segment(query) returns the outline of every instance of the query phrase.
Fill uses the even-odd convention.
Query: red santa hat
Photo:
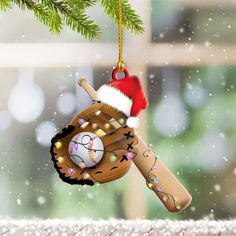
[[[124,69],[125,78],[119,79],[117,77],[118,69],[116,68],[112,74],[113,80],[107,84],[103,85],[98,89],[97,94],[97,100],[109,105],[122,112],[128,117],[126,123],[128,126],[133,128],[138,126],[138,118],[136,117],[142,109],[146,109],[148,104],[147,100],[142,89],[140,82],[137,76],[129,76],[127,69]]]

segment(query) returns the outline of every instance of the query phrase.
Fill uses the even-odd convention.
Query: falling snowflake
[[[196,207],[193,206],[189,209],[193,212],[196,211]]]
[[[16,200],[18,205],[21,205],[22,204],[21,199],[17,198],[19,199]]]
[[[215,191],[219,192],[221,190],[221,186],[219,184],[215,184],[214,187]]]
[[[37,199],[38,204],[41,205],[45,204],[46,201],[44,197],[43,196],[39,196]]]

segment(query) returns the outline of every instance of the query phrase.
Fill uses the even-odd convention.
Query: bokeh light
[[[44,121],[43,123],[42,121],[36,129],[36,139],[39,144],[43,146],[48,147],[50,146],[52,137],[56,134],[57,128],[55,124],[53,122],[49,121]]]
[[[33,72],[30,70],[22,70],[20,73],[19,77],[18,82],[15,87],[11,90],[9,97],[8,104],[8,109],[13,118],[20,122],[25,123],[31,122],[40,116],[44,108],[45,98],[44,100],[44,95],[42,90],[39,86],[34,83],[33,76]]]
[[[205,134],[201,140],[200,139],[198,157],[196,161],[197,161],[199,166],[204,170],[210,173],[218,173],[222,172],[229,166],[232,161],[231,154],[231,148],[225,137],[225,134],[221,132],[217,132],[213,131]]]
[[[156,109],[155,108],[154,116],[153,118],[155,127],[157,131],[158,132],[164,136],[168,136],[173,137],[183,133],[188,125],[188,113],[181,100],[173,93],[174,94],[169,94],[164,97],[158,105]]]
[[[68,115],[72,114],[75,110],[76,106],[76,102],[75,95],[72,93],[67,92],[60,95],[57,101],[57,108],[60,113],[64,115]]]
[[[201,86],[196,84],[190,84],[188,82],[184,90],[184,98],[186,103],[190,106],[194,108],[197,108],[204,104],[207,98],[207,93],[205,89]]]

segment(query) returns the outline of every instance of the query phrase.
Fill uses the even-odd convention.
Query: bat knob
[[[87,81],[85,78],[81,78],[83,79],[78,80],[78,85],[82,87],[83,87],[84,84],[88,82]]]
[[[81,79],[77,81],[78,85],[83,88],[90,97],[91,99],[96,100],[97,97],[96,92],[94,89],[88,82],[85,78],[81,78]]]

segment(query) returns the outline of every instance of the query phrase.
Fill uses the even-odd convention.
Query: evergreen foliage
[[[101,30],[99,26],[88,16],[86,12],[87,8],[92,7],[99,3],[107,14],[113,19],[116,24],[118,21],[118,0],[36,0],[0,0],[0,10],[7,11],[11,9],[13,5],[17,5],[23,10],[27,10],[32,11],[37,19],[42,23],[47,26],[52,33],[60,33],[62,30],[64,25],[67,25],[72,30],[81,34],[86,38],[91,40],[99,38],[101,34]],[[123,10],[122,8],[123,16],[123,26],[132,32],[138,34],[144,32],[143,23],[140,18],[132,8],[132,7],[127,0],[123,0]]]

